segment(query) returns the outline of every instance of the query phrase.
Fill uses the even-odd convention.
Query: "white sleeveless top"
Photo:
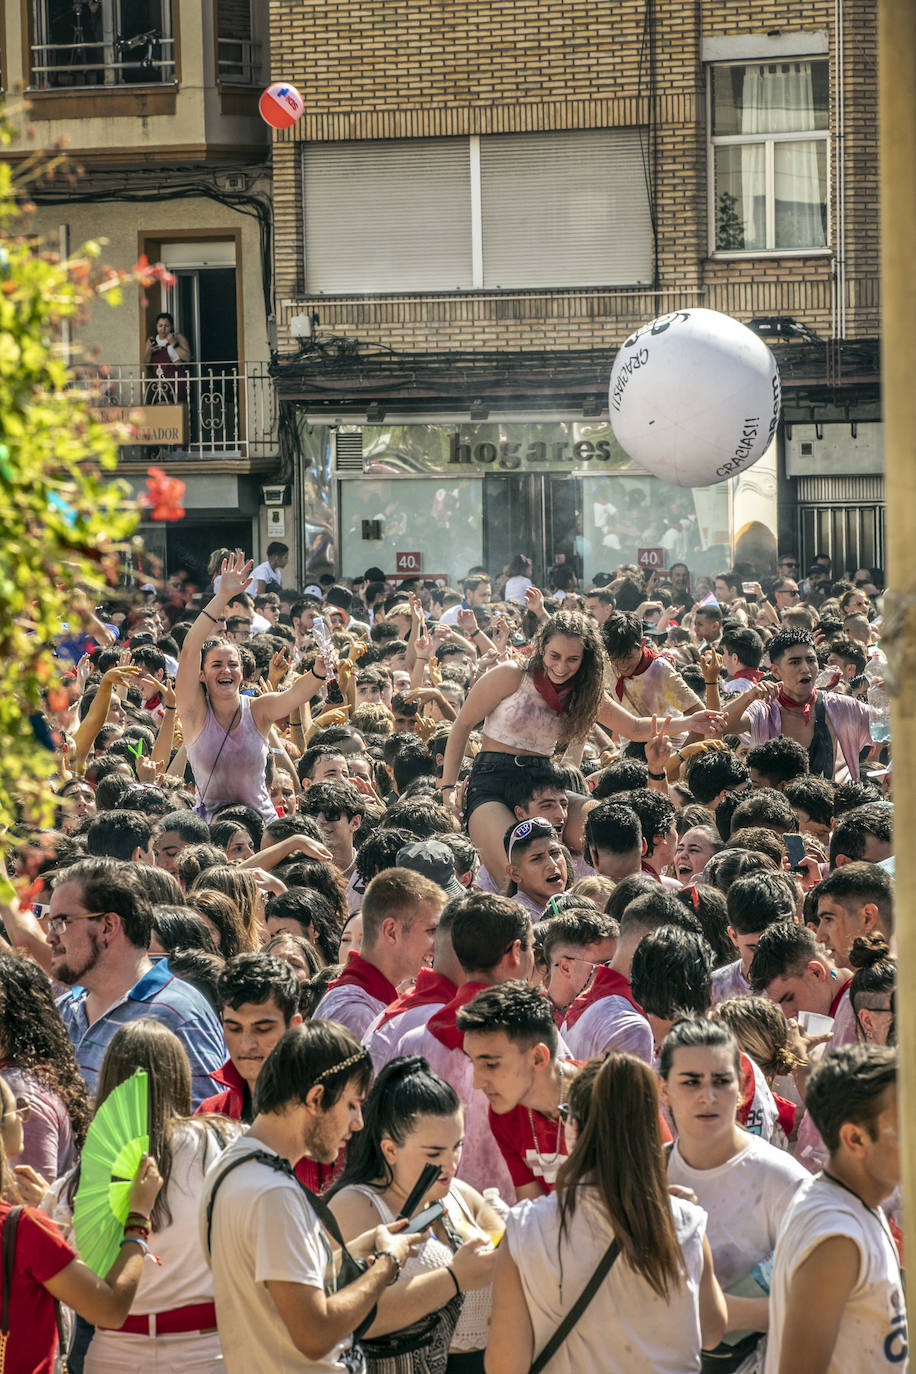
[[[550,757],[555,750],[564,722],[564,717],[553,710],[537,690],[532,677],[525,673],[517,690],[498,704],[485,719],[483,729],[484,735],[495,741],[518,750]]]
[[[487,1344],[492,1302],[492,1289],[488,1288],[466,1290],[459,1319],[452,1337],[451,1350],[464,1352],[484,1349]],[[431,1232],[428,1240],[404,1263],[398,1282],[434,1270],[449,1266],[453,1256],[451,1248]],[[449,1220],[464,1240],[484,1237],[470,1215],[464,1201],[453,1187],[445,1199]],[[368,1198],[377,1211],[383,1224],[391,1224],[395,1219],[394,1214],[377,1191],[368,1185],[353,1184],[343,1191],[352,1191]]]
[[[765,1374],[777,1374],[783,1330],[794,1273],[820,1243],[839,1234],[852,1240],[860,1254],[856,1280],[844,1306],[828,1374],[878,1374],[882,1371],[906,1373],[907,1339],[905,1299],[897,1250],[881,1209],[871,1209],[844,1188],[821,1173],[798,1189],[777,1238],[770,1295],[770,1324]]]

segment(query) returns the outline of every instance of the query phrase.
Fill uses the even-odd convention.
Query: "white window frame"
[[[708,218],[708,249],[710,258],[718,260],[739,260],[764,257],[830,257],[833,252],[831,240],[832,203],[832,144],[830,127],[823,130],[760,134],[713,135],[713,70],[724,67],[764,65],[774,60],[770,57],[708,63],[706,84],[708,173],[707,178]],[[775,145],[779,143],[795,143],[803,141],[822,142],[826,145],[826,245],[801,248],[780,248],[775,246]],[[744,146],[749,144],[764,145],[765,152],[766,248],[736,250],[720,249],[716,247],[715,156],[717,147]],[[822,54],[810,54],[811,62],[823,62],[827,60]]]

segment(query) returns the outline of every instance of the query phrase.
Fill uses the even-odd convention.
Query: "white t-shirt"
[[[812,1173],[817,1173],[826,1163],[829,1152],[808,1112],[804,1112],[800,1121],[793,1152],[796,1158]],[[857,1038],[855,1020],[847,985],[836,1008],[830,1041],[826,1042],[820,1053],[826,1053],[835,1047],[855,1043]]]
[[[711,1007],[714,1008],[722,1002],[734,997],[752,995],[752,990],[744,974],[740,957],[734,962],[713,971],[711,978]]]
[[[361,986],[354,984],[345,984],[327,991],[312,1014],[313,1019],[327,1019],[335,1021],[349,1029],[359,1041],[373,1022],[386,1008],[386,1003],[372,996]]]
[[[403,1034],[391,1057],[419,1054],[425,1058],[430,1068],[452,1086],[465,1106],[465,1136],[457,1177],[482,1194],[486,1188],[496,1188],[508,1206],[514,1202],[516,1194],[507,1165],[489,1126],[489,1102],[482,1092],[473,1086],[473,1065],[461,1049],[451,1050],[429,1032],[425,1024]]]
[[[264,583],[264,592],[271,586],[275,586],[279,588],[282,584],[282,579],[280,571],[271,567],[269,561],[265,561],[255,567],[246,589],[249,595],[253,596],[259,593],[259,583]]]
[[[674,1289],[666,1303],[619,1255],[601,1287],[546,1367],[545,1374],[583,1374],[587,1371],[617,1374],[692,1374],[700,1369],[699,1285],[703,1267],[702,1243],[706,1222],[705,1212],[692,1204],[672,1196],[671,1205],[677,1235],[684,1253],[686,1275],[680,1289]],[[520,1202],[508,1213],[506,1239],[520,1277],[533,1329],[535,1355],[542,1350],[590,1278],[613,1237],[610,1222],[594,1188],[580,1186],[570,1231],[559,1247],[559,1206],[556,1194]]]
[[[379,1073],[388,1062],[403,1053],[399,1046],[404,1037],[412,1031],[424,1027],[432,1015],[444,1005],[444,1001],[437,1004],[426,1003],[408,1008],[380,1025],[384,1013],[379,1013],[362,1037],[362,1042],[369,1050],[375,1072]]]
[[[562,1033],[573,1059],[584,1061],[613,1050],[634,1054],[649,1064],[653,1063],[653,1038],[648,1019],[637,1011],[625,998],[612,994],[596,1001],[582,1013],[570,1028],[564,1021]]]
[[[531,579],[523,575],[519,575],[508,579],[505,585],[503,596],[505,601],[512,601],[524,604],[525,600],[525,593],[533,584]]]
[[[227,1374],[322,1374],[347,1368],[340,1357],[351,1343],[349,1338],[329,1351],[322,1360],[310,1361],[296,1348],[266,1286],[268,1281],[292,1282],[330,1292],[335,1290],[331,1250],[323,1230],[296,1181],[254,1160],[235,1168],[221,1183],[213,1209],[210,1263],[219,1330]],[[272,1154],[272,1150],[246,1133],[233,1142],[210,1168],[205,1179],[199,1216],[200,1236],[206,1254],[206,1208],[213,1182],[231,1160],[256,1149]]]
[[[717,1277],[723,1288],[728,1289],[745,1277],[758,1263],[772,1254],[780,1227],[796,1191],[809,1177],[807,1171],[787,1154],[757,1136],[747,1134],[745,1147],[736,1156],[716,1168],[701,1170],[690,1167],[683,1159],[676,1141],[668,1161],[669,1181],[692,1189],[708,1215],[707,1232]]]
[[[882,1211],[871,1209],[843,1187],[820,1175],[808,1181],[796,1195],[777,1240],[770,1301],[770,1327],[765,1374],[778,1374],[780,1348],[793,1276],[819,1243],[840,1234],[854,1241],[860,1255],[858,1276],[843,1311],[834,1351],[826,1374],[879,1374],[880,1370],[904,1374],[907,1368],[906,1310],[898,1256]]]

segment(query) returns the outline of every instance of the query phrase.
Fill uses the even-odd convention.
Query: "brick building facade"
[[[780,542],[809,556],[825,542],[839,563],[881,563],[880,442],[876,342],[879,327],[875,4],[842,0],[695,0],[466,0],[461,6],[421,0],[270,0],[271,69],[304,91],[305,117],[272,141],[280,398],[297,419],[312,562],[337,561],[348,574],[376,562],[389,571],[421,525],[426,559],[463,529],[446,572],[462,573],[461,558],[492,565],[520,549],[544,558],[570,547],[586,576],[645,542],[711,566],[728,558],[741,527],[769,525]],[[781,358],[786,404],[777,451],[755,468],[753,481],[690,496],[634,474],[615,445],[604,468],[576,459],[608,435],[606,382],[614,352],[632,328],[661,313],[706,306],[753,323]],[[647,513],[672,501],[676,518],[667,529]],[[529,466],[501,462],[500,453],[529,453],[538,452]]]

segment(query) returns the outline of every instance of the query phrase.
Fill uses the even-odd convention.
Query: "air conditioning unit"
[[[338,473],[352,472],[363,473],[363,437],[362,430],[343,431],[338,429],[335,435],[335,466]]]

